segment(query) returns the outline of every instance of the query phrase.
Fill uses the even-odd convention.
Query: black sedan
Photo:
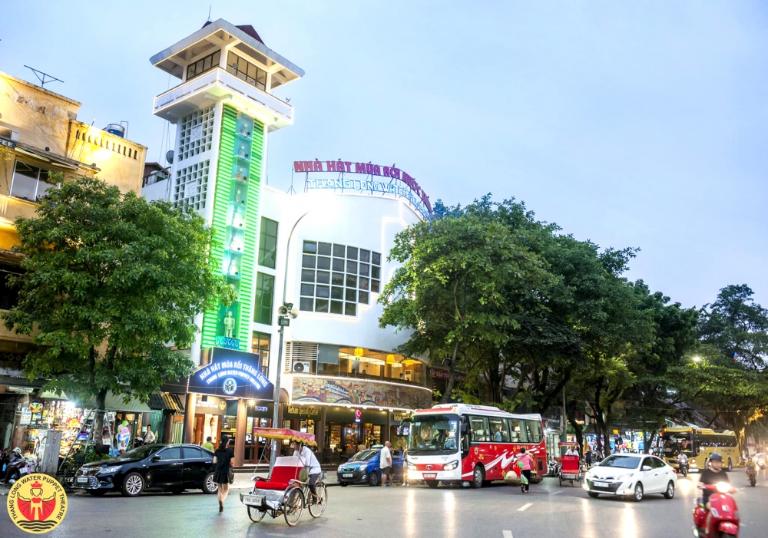
[[[112,491],[119,491],[126,496],[136,496],[149,489],[163,490],[180,493],[186,489],[201,489],[205,493],[216,493],[217,487],[213,479],[213,453],[195,445],[171,445],[153,444],[135,448],[114,459],[86,464],[79,469],[73,481],[73,488],[83,489],[94,495],[100,495]]]

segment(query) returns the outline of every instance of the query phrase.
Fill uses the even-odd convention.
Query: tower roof
[[[237,40],[235,47],[250,55],[270,67],[276,65],[280,66],[273,73],[273,87],[289,82],[304,75],[304,71],[300,68],[265,45],[258,33],[251,25],[235,25],[223,19],[218,19],[212,22],[206,22],[203,27],[162,51],[152,56],[149,61],[157,67],[179,78],[183,77],[183,70],[189,59],[207,50],[214,50]]]

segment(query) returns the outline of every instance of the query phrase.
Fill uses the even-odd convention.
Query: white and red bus
[[[537,414],[514,414],[490,406],[459,404],[441,404],[428,409],[414,411],[409,425],[406,462],[408,481],[423,481],[431,487],[437,487],[440,482],[459,484],[467,481],[474,487],[478,488],[491,481],[504,479],[506,473],[512,470],[516,454],[524,447],[534,460],[534,481],[541,480],[545,473],[547,463],[545,439],[541,416]]]

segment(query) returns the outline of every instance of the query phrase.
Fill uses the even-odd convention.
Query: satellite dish
[[[165,156],[166,160],[169,164],[173,164],[174,156],[174,151],[172,150],[168,150]]]

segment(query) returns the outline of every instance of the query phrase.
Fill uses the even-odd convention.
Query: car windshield
[[[143,459],[164,447],[161,445],[145,445],[128,451],[121,455],[115,459],[122,460],[128,460]]]
[[[608,457],[599,464],[599,466],[618,468],[632,469],[637,467],[640,460],[640,458],[629,456],[617,455],[613,455]]]
[[[458,451],[459,419],[457,415],[428,415],[414,417],[411,424],[408,442],[408,451],[412,454],[451,454]]]
[[[376,454],[377,454],[378,450],[372,450],[364,450],[357,453],[348,461],[366,461]]]

